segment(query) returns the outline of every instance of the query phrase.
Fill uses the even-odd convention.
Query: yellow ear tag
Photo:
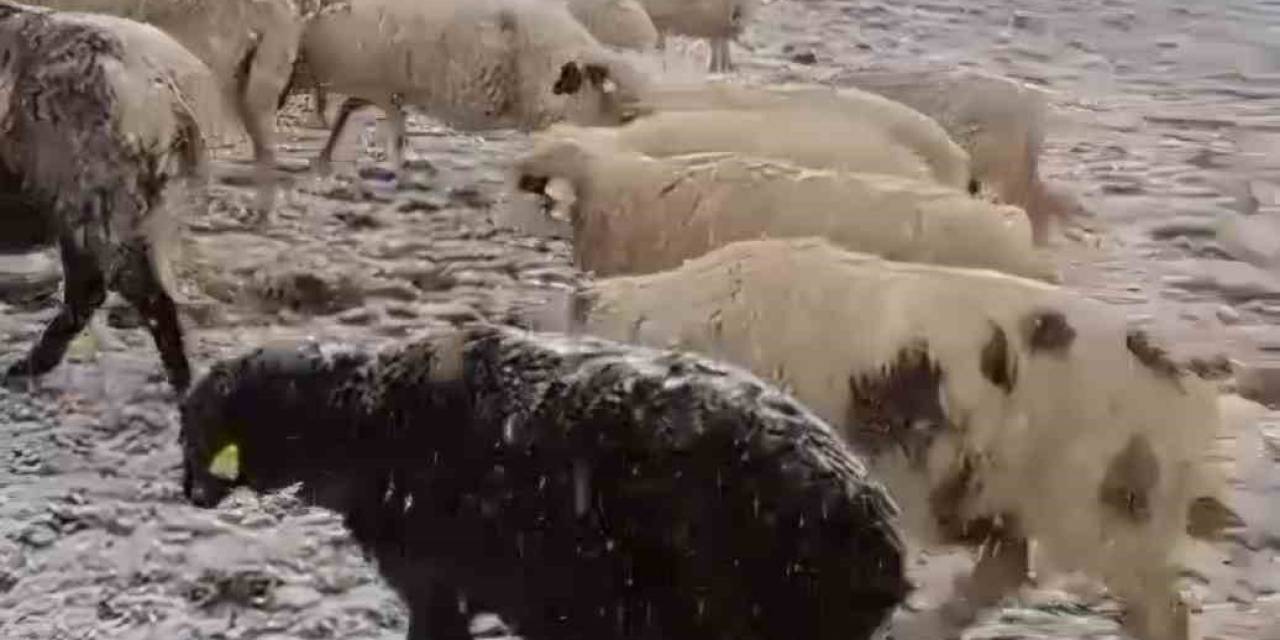
[[[236,481],[240,474],[240,458],[238,446],[233,443],[223,447],[213,459],[208,468],[209,473],[213,476],[228,482]]]

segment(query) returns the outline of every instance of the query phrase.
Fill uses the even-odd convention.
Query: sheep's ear
[[[581,89],[584,79],[584,75],[582,70],[577,62],[572,61],[564,64],[561,68],[559,77],[553,87],[553,93],[556,95],[575,94]]]
[[[587,78],[592,84],[606,94],[615,92],[617,89],[617,85],[610,77],[610,70],[605,66],[597,64],[587,64],[585,68]]]
[[[240,457],[238,445],[233,442],[223,447],[213,458],[208,468],[209,473],[215,477],[228,482],[235,482],[240,477]]]

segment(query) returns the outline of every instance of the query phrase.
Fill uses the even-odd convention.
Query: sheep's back
[[[1204,456],[1220,427],[1214,391],[1208,383],[1133,345],[1122,318],[1102,306],[1055,287],[986,271],[893,263],[840,250],[823,240],[742,241],[669,272],[597,282],[577,304],[579,328],[593,335],[693,350],[744,366],[782,386],[833,424],[844,424],[847,439],[864,445],[877,439],[859,430],[864,425],[878,426],[874,416],[859,412],[853,390],[884,383],[917,348],[939,369],[935,390],[922,390],[946,419],[926,441],[935,444],[923,460],[901,460],[896,454],[873,458],[873,465],[901,502],[914,532],[927,541],[947,537],[936,530],[929,495],[971,466],[977,479],[951,506],[965,520],[1013,514],[1020,530],[1037,540],[1056,568],[1107,576],[1113,586],[1131,585],[1162,570],[1185,535],[1187,510],[1204,472]],[[1131,446],[1150,450],[1158,470],[1154,486],[1137,491],[1146,513],[1128,513],[1105,501],[1103,489]],[[924,403],[916,403],[902,420],[933,419]],[[892,397],[871,396],[883,406]]]
[[[821,112],[779,109],[764,111],[711,110],[660,113],[631,123],[618,131],[618,142],[625,147],[655,157],[667,157],[691,153],[724,151],[784,160],[809,168],[880,173],[941,182],[948,176],[935,175],[925,159],[911,148],[895,141],[885,129],[867,123],[827,117]],[[964,188],[965,178],[949,183],[955,188]],[[754,131],[754,135],[744,136],[742,131]]]
[[[870,69],[851,73],[840,81],[903,103],[937,120],[969,154],[975,177],[1001,201],[1020,206],[1032,204],[1032,191],[1042,146],[1047,117],[1047,98],[1043,91],[1019,83],[1010,79],[972,71],[937,70],[895,71]]]
[[[641,0],[658,30],[686,36],[708,38],[737,36],[738,30],[734,25],[732,17],[735,10],[746,13],[740,24],[745,23],[746,19],[755,10],[758,0]]]
[[[967,188],[971,175],[969,156],[937,121],[909,106],[873,93],[852,89],[836,90],[825,86],[803,85],[750,86],[723,82],[706,82],[690,84],[672,84],[649,89],[638,101],[636,109],[643,112],[657,112],[656,119],[669,112],[743,110],[766,113],[815,128],[819,125],[833,130],[827,141],[833,152],[843,145],[861,146],[846,140],[832,145],[830,140],[841,140],[837,130],[846,127],[864,130],[876,128],[897,144],[912,150],[931,170],[936,181],[962,189]],[[777,127],[779,135],[788,128]],[[643,126],[643,118],[636,126]]]
[[[658,33],[650,17],[638,0],[567,0],[570,11],[600,43],[609,46],[639,51],[649,51],[657,45]]]
[[[897,510],[830,429],[798,405],[743,372],[687,357],[592,340],[502,330],[474,335],[464,345],[460,368],[468,400],[464,423],[414,425],[463,436],[431,435],[445,449],[434,463],[428,450],[399,480],[413,500],[400,526],[412,534],[412,550],[385,558],[385,571],[405,566],[405,553],[421,562],[414,566],[459,583],[476,600],[509,617],[528,636],[621,637],[651,624],[669,634],[707,633],[714,637],[782,638],[796,632],[819,638],[868,637],[905,593],[900,544],[892,524]],[[416,382],[405,379],[386,397],[413,398]],[[398,404],[382,408],[409,417],[413,410]],[[560,624],[549,612],[566,616]]]
[[[887,175],[805,170],[785,162],[728,154],[701,154],[637,162],[624,154],[597,154],[590,167],[589,190],[578,195],[574,248],[581,267],[605,275],[648,273],[670,268],[732,242],[763,237],[822,236],[847,249],[872,253],[896,260],[991,268],[1044,279],[1055,277],[1050,262],[1031,245],[1030,226],[1022,210],[994,205],[940,185]],[[624,167],[649,167],[647,172]]]

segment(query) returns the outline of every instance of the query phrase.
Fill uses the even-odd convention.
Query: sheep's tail
[[[178,166],[177,177],[182,186],[173,207],[167,207],[156,215],[147,216],[145,234],[149,238],[151,267],[164,290],[172,296],[178,294],[177,279],[174,273],[174,266],[182,257],[182,232],[186,215],[200,214],[207,210],[207,188],[209,177],[207,149],[202,128],[191,106],[175,93],[179,97],[172,108],[176,123],[173,148]]]

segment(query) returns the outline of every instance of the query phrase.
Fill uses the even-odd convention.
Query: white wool
[[[729,50],[729,42],[737,38],[753,18],[762,0],[640,0],[659,32],[707,39],[712,49],[710,68],[713,72],[730,70],[732,65]]]
[[[839,131],[844,127],[881,129],[884,135],[913,152],[931,169],[937,181],[963,189],[967,188],[972,175],[969,154],[954,142],[946,130],[930,117],[906,105],[872,93],[855,89],[835,89],[818,85],[793,84],[758,86],[718,81],[659,82],[646,89],[638,103],[630,106],[639,115],[656,114],[635,123],[638,138],[662,135],[659,131],[690,128],[674,123],[699,116],[690,113],[676,114],[670,112],[694,112],[744,110],[778,119],[785,124],[751,130],[757,135],[772,132],[775,137],[782,137],[800,122],[813,123],[802,128],[802,132],[818,135],[827,127],[832,132],[823,139],[803,138],[790,143],[789,148],[810,145],[828,147],[838,157],[840,147],[857,147],[853,133]]]
[[[309,22],[301,47],[311,73],[322,86],[339,93],[364,98],[388,111],[397,103],[419,107],[453,127],[468,130],[503,128],[538,129],[561,119],[596,124],[606,104],[629,95],[643,79],[622,56],[601,45],[561,4],[539,0],[364,0],[346,9],[327,12]],[[593,64],[609,69],[608,81],[601,86],[589,86],[571,95],[552,92],[566,63]]]
[[[658,40],[658,31],[639,0],[567,0],[570,11],[598,41],[607,46],[636,51],[650,51],[656,47]]]
[[[762,237],[823,236],[846,248],[903,260],[988,267],[1040,278],[1054,278],[1053,268],[1045,256],[1031,246],[1026,216],[1018,208],[997,206],[935,183],[887,175],[806,169],[786,162],[722,153],[699,154],[658,159],[609,147],[607,130],[576,130],[577,139],[558,138],[550,134],[516,164],[519,175],[546,179],[565,178],[576,200],[571,209],[575,256],[580,267],[604,276],[665,270],[731,242]],[[882,140],[872,143],[877,151],[893,148]]]
[[[1165,377],[1143,364],[1127,349],[1124,319],[1103,305],[1054,286],[988,271],[896,263],[842,250],[820,239],[740,241],[663,273],[598,281],[575,306],[575,323],[586,333],[648,345],[690,349],[743,366],[783,387],[825,419],[848,430],[862,425],[849,423],[851,376],[882,373],[905,348],[922,339],[942,372],[942,406],[955,428],[931,448],[927,472],[908,468],[898,455],[874,459],[873,466],[905,509],[905,522],[927,541],[930,535],[925,495],[955,473],[961,449],[977,460],[980,488],[966,515],[1013,514],[1055,568],[1101,577],[1119,596],[1155,612],[1171,589],[1173,554],[1185,535],[1189,503],[1215,482],[1203,459],[1220,427],[1214,387],[1194,376]],[[1136,436],[1146,437],[1159,463],[1158,483],[1150,498],[1150,520],[1140,523],[1113,515],[1099,503],[1099,489],[1111,460]],[[1062,352],[1030,351],[1027,319],[1042,311],[1061,312],[1077,336]],[[983,376],[980,362],[997,326],[1005,333],[1014,382],[1009,393]]]
[[[567,138],[575,138],[608,144],[612,148],[662,159],[712,152],[733,153],[788,162],[804,168],[895,175],[927,182],[940,182],[927,163],[910,148],[898,143],[883,129],[867,123],[834,118],[822,113],[796,111],[700,110],[661,113],[637,120],[622,127],[584,131],[564,126],[554,127],[549,134]],[[832,139],[853,141],[848,144],[833,144]],[[962,183],[946,185],[956,189],[965,188]]]
[[[759,0],[641,0],[657,28],[662,31],[684,36],[703,38],[736,37],[752,17],[760,4]]]
[[[1026,208],[1031,216],[1040,240],[1047,234],[1048,218],[1066,214],[1041,182],[1038,170],[1048,116],[1048,92],[1008,78],[968,69],[930,69],[904,70],[866,69],[852,72],[841,80],[860,88],[903,103],[937,120],[970,155],[974,176],[983,186],[986,193],[1002,202]]]

